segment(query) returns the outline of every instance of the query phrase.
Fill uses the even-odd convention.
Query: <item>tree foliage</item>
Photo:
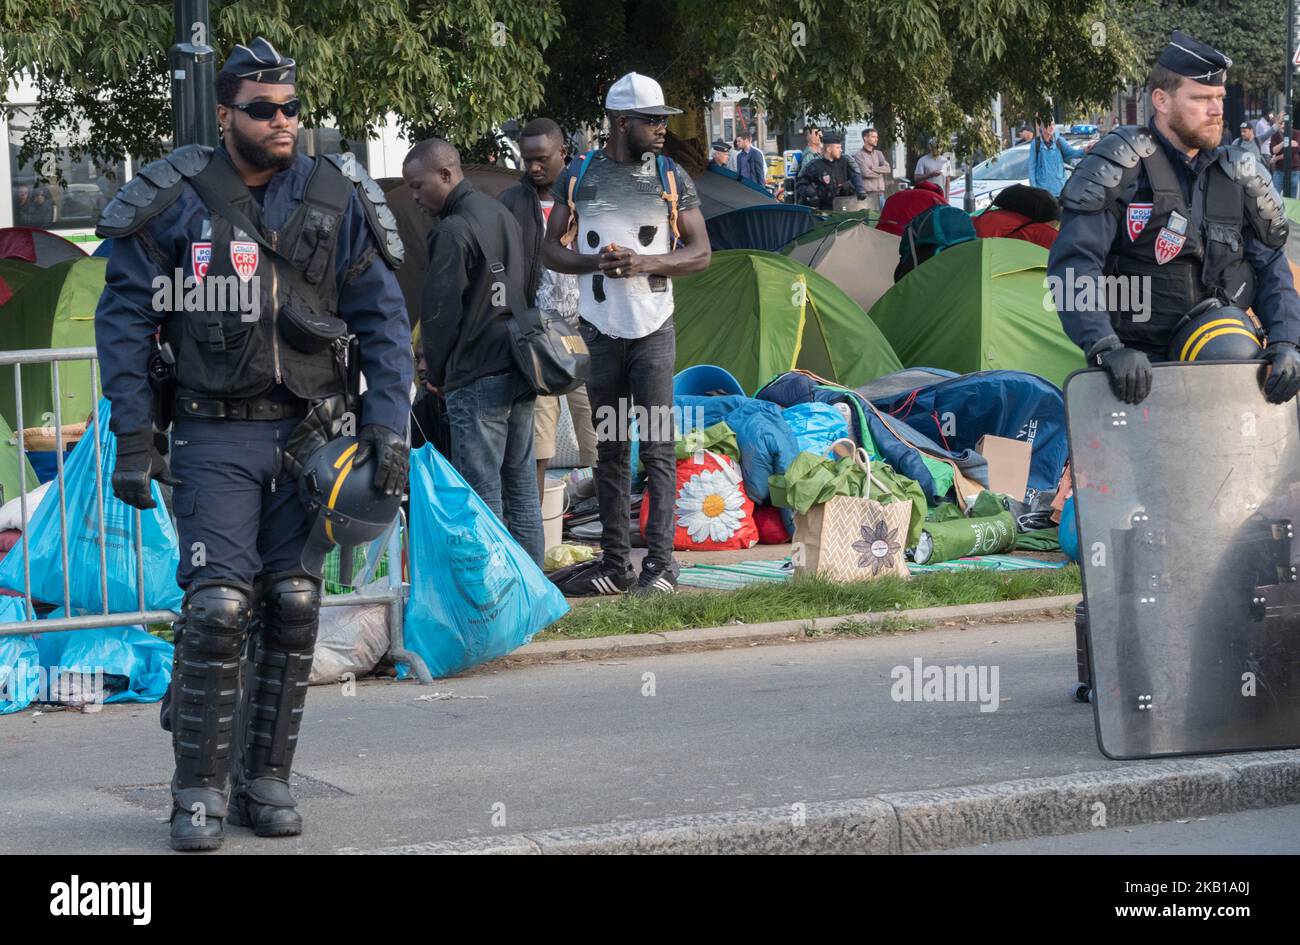
[[[1286,41],[1287,0],[1143,0],[1129,6],[1119,17],[1142,54],[1144,68],[1133,78],[1141,80],[1167,42],[1171,31],[1179,29],[1222,51],[1233,60],[1227,80],[1257,91],[1280,90],[1284,85],[1285,67],[1291,52]]]
[[[405,128],[436,129],[460,144],[477,141],[496,121],[534,109],[542,97],[543,51],[560,29],[555,3],[532,0],[293,0],[260,0],[256,4],[213,0],[210,44],[221,61],[234,45],[261,34],[299,63],[298,85],[306,123],[333,122],[347,138],[364,138],[393,113]],[[7,0],[0,8],[0,73],[6,82],[25,71],[37,77],[41,107],[25,144],[25,155],[50,150],[61,131],[71,151],[100,157],[155,156],[171,129],[166,54],[174,35],[172,3],[143,0]],[[74,116],[84,115],[86,128]]]
[[[1050,100],[1070,112],[1103,104],[1139,61],[1114,12],[1118,0],[880,0],[852,4],[837,0],[602,0],[264,0],[255,4],[213,0],[212,44],[222,57],[237,42],[261,33],[300,62],[299,90],[310,122],[332,121],[347,137],[364,137],[393,113],[407,129],[439,131],[462,146],[478,142],[493,123],[547,113],[570,129],[600,120],[604,91],[618,75],[633,69],[660,79],[673,102],[702,105],[718,86],[740,86],[777,121],[811,116],[838,123],[872,117],[886,130],[904,127],[940,134],[955,132],[967,143],[989,145],[990,102],[1000,92],[1018,108],[1039,109]],[[60,126],[73,144],[101,157],[153,155],[170,130],[165,52],[172,42],[171,3],[141,0],[6,0],[0,7],[4,79],[28,69],[39,78],[42,106],[27,148],[48,151]]]

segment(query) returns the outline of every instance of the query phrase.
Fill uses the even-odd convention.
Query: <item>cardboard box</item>
[[[1004,494],[1018,501],[1023,501],[1026,492],[1032,453],[1030,442],[989,435],[980,438],[976,445],[976,451],[987,460],[989,487],[991,491]]]

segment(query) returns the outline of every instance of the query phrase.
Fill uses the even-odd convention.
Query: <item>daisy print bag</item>
[[[674,551],[744,549],[756,545],[759,537],[754,517],[754,502],[747,496],[739,468],[728,456],[709,450],[702,450],[677,461],[677,486],[674,507]],[[650,498],[647,490],[641,506],[640,527],[644,537],[650,509]]]
[[[855,462],[867,472],[863,497],[837,495],[824,503],[812,506],[806,514],[796,515],[792,559],[796,574],[810,574],[836,581],[863,581],[887,575],[909,576],[904,551],[911,513],[911,499],[883,504],[870,498],[873,485],[884,495],[886,491],[870,472],[870,460],[865,450],[858,448],[854,454]]]

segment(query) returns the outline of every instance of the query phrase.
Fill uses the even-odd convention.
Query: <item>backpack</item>
[[[678,248],[681,242],[678,221],[678,201],[680,189],[678,185],[677,167],[671,159],[661,154],[656,156],[656,164],[658,171],[663,199],[668,203],[668,213],[670,233],[670,250]],[[576,191],[592,159],[599,149],[594,149],[585,153],[580,160],[576,173],[572,174],[568,181],[566,199],[570,215],[567,228],[561,238],[561,244],[567,247],[572,245],[578,231],[578,220],[575,201]]]
[[[894,272],[895,283],[918,265],[948,248],[977,238],[970,216],[964,211],[946,204],[942,204],[926,209],[910,220],[903,232],[900,242],[900,261]]]

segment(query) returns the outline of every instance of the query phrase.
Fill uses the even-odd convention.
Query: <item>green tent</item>
[[[1034,373],[1060,386],[1072,371],[1085,367],[1082,353],[1064,333],[1045,280],[1048,252],[1039,246],[1019,239],[978,239],[952,247],[918,266],[885,294],[871,309],[870,315],[906,365],[948,369],[962,374],[991,369],[1006,369]]]
[[[6,502],[17,497],[21,491],[29,492],[39,486],[39,480],[25,454],[20,453],[14,433],[4,419],[0,416],[0,488],[4,489],[0,500]],[[20,490],[19,484],[25,480],[26,487]]]
[[[76,347],[94,347],[94,312],[104,287],[107,259],[85,257],[58,263],[43,270],[20,289],[0,311],[0,351]],[[67,361],[58,363],[62,424],[74,424],[88,419],[98,398],[98,390],[92,386],[91,361]],[[47,364],[35,364],[22,369],[22,427],[54,425],[54,370]],[[13,366],[0,366],[0,413],[11,427],[18,427]]]
[[[783,255],[751,250],[716,251],[707,270],[673,281],[678,371],[696,364],[713,364],[727,369],[750,395],[777,374],[799,367],[851,388],[902,368],[897,356],[864,312],[838,287],[809,268]]]

